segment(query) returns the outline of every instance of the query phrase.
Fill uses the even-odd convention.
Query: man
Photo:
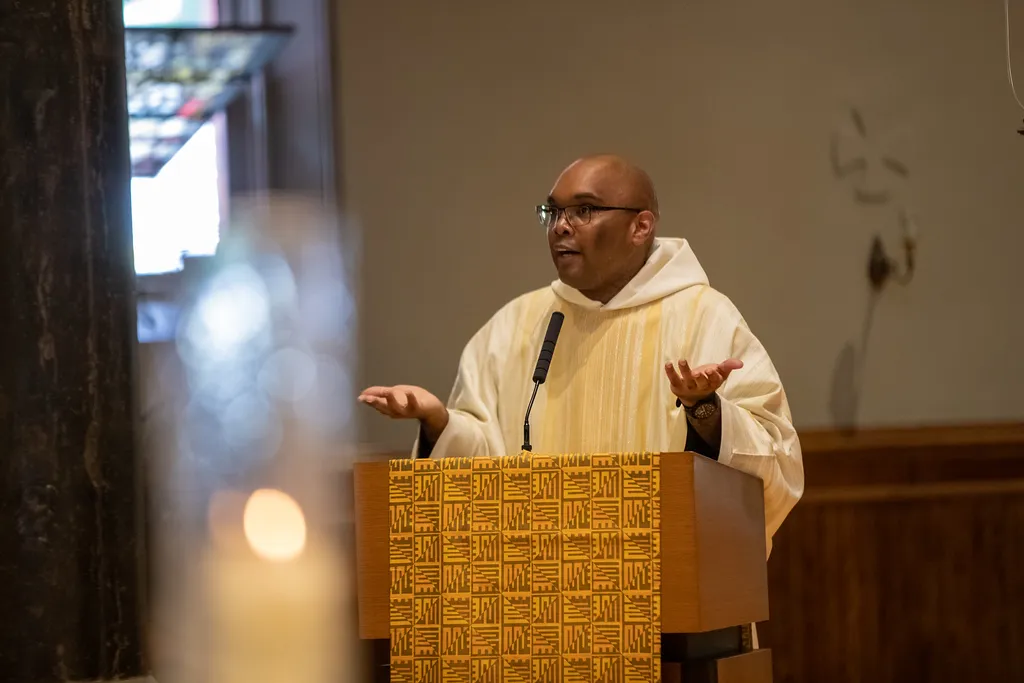
[[[619,157],[606,155],[583,158],[565,169],[537,213],[547,235],[558,278],[551,286],[523,295],[500,309],[466,345],[448,406],[424,388],[409,385],[367,388],[358,398],[386,416],[419,420],[421,429],[415,452],[430,457],[516,454],[520,451],[524,416],[533,386],[530,381],[551,312],[560,310],[565,317],[546,382],[531,413],[535,453],[676,452],[689,449],[761,478],[764,484],[768,549],[773,535],[803,492],[802,457],[783,386],[767,354],[732,303],[712,287],[686,240],[656,238],[659,204],[649,175]]]

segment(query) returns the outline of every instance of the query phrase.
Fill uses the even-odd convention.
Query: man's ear
[[[655,229],[656,219],[652,212],[646,210],[639,213],[634,223],[632,238],[633,243],[639,246],[646,243],[653,238]]]

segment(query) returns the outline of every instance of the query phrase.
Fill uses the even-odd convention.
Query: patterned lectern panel
[[[390,573],[391,681],[404,683],[448,681],[494,683],[648,682],[660,680],[660,584],[659,455],[628,454],[611,456],[542,456],[392,461],[390,476]]]

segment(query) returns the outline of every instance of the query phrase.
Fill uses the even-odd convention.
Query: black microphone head
[[[533,379],[535,383],[541,384],[545,382],[548,371],[556,344],[564,318],[564,314],[557,311],[552,313],[540,352]]]
[[[560,332],[560,330],[564,320],[564,314],[558,311],[554,311],[551,316],[545,337],[545,341],[556,342]]]

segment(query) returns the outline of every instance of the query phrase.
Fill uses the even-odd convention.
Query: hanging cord
[[[1024,110],[1024,103],[1022,103],[1016,92],[1013,79],[1012,68],[1010,32],[1010,17],[1009,6],[1010,0],[1004,0],[1005,25],[1006,29],[1006,47],[1007,73],[1012,95],[1020,108]]]

